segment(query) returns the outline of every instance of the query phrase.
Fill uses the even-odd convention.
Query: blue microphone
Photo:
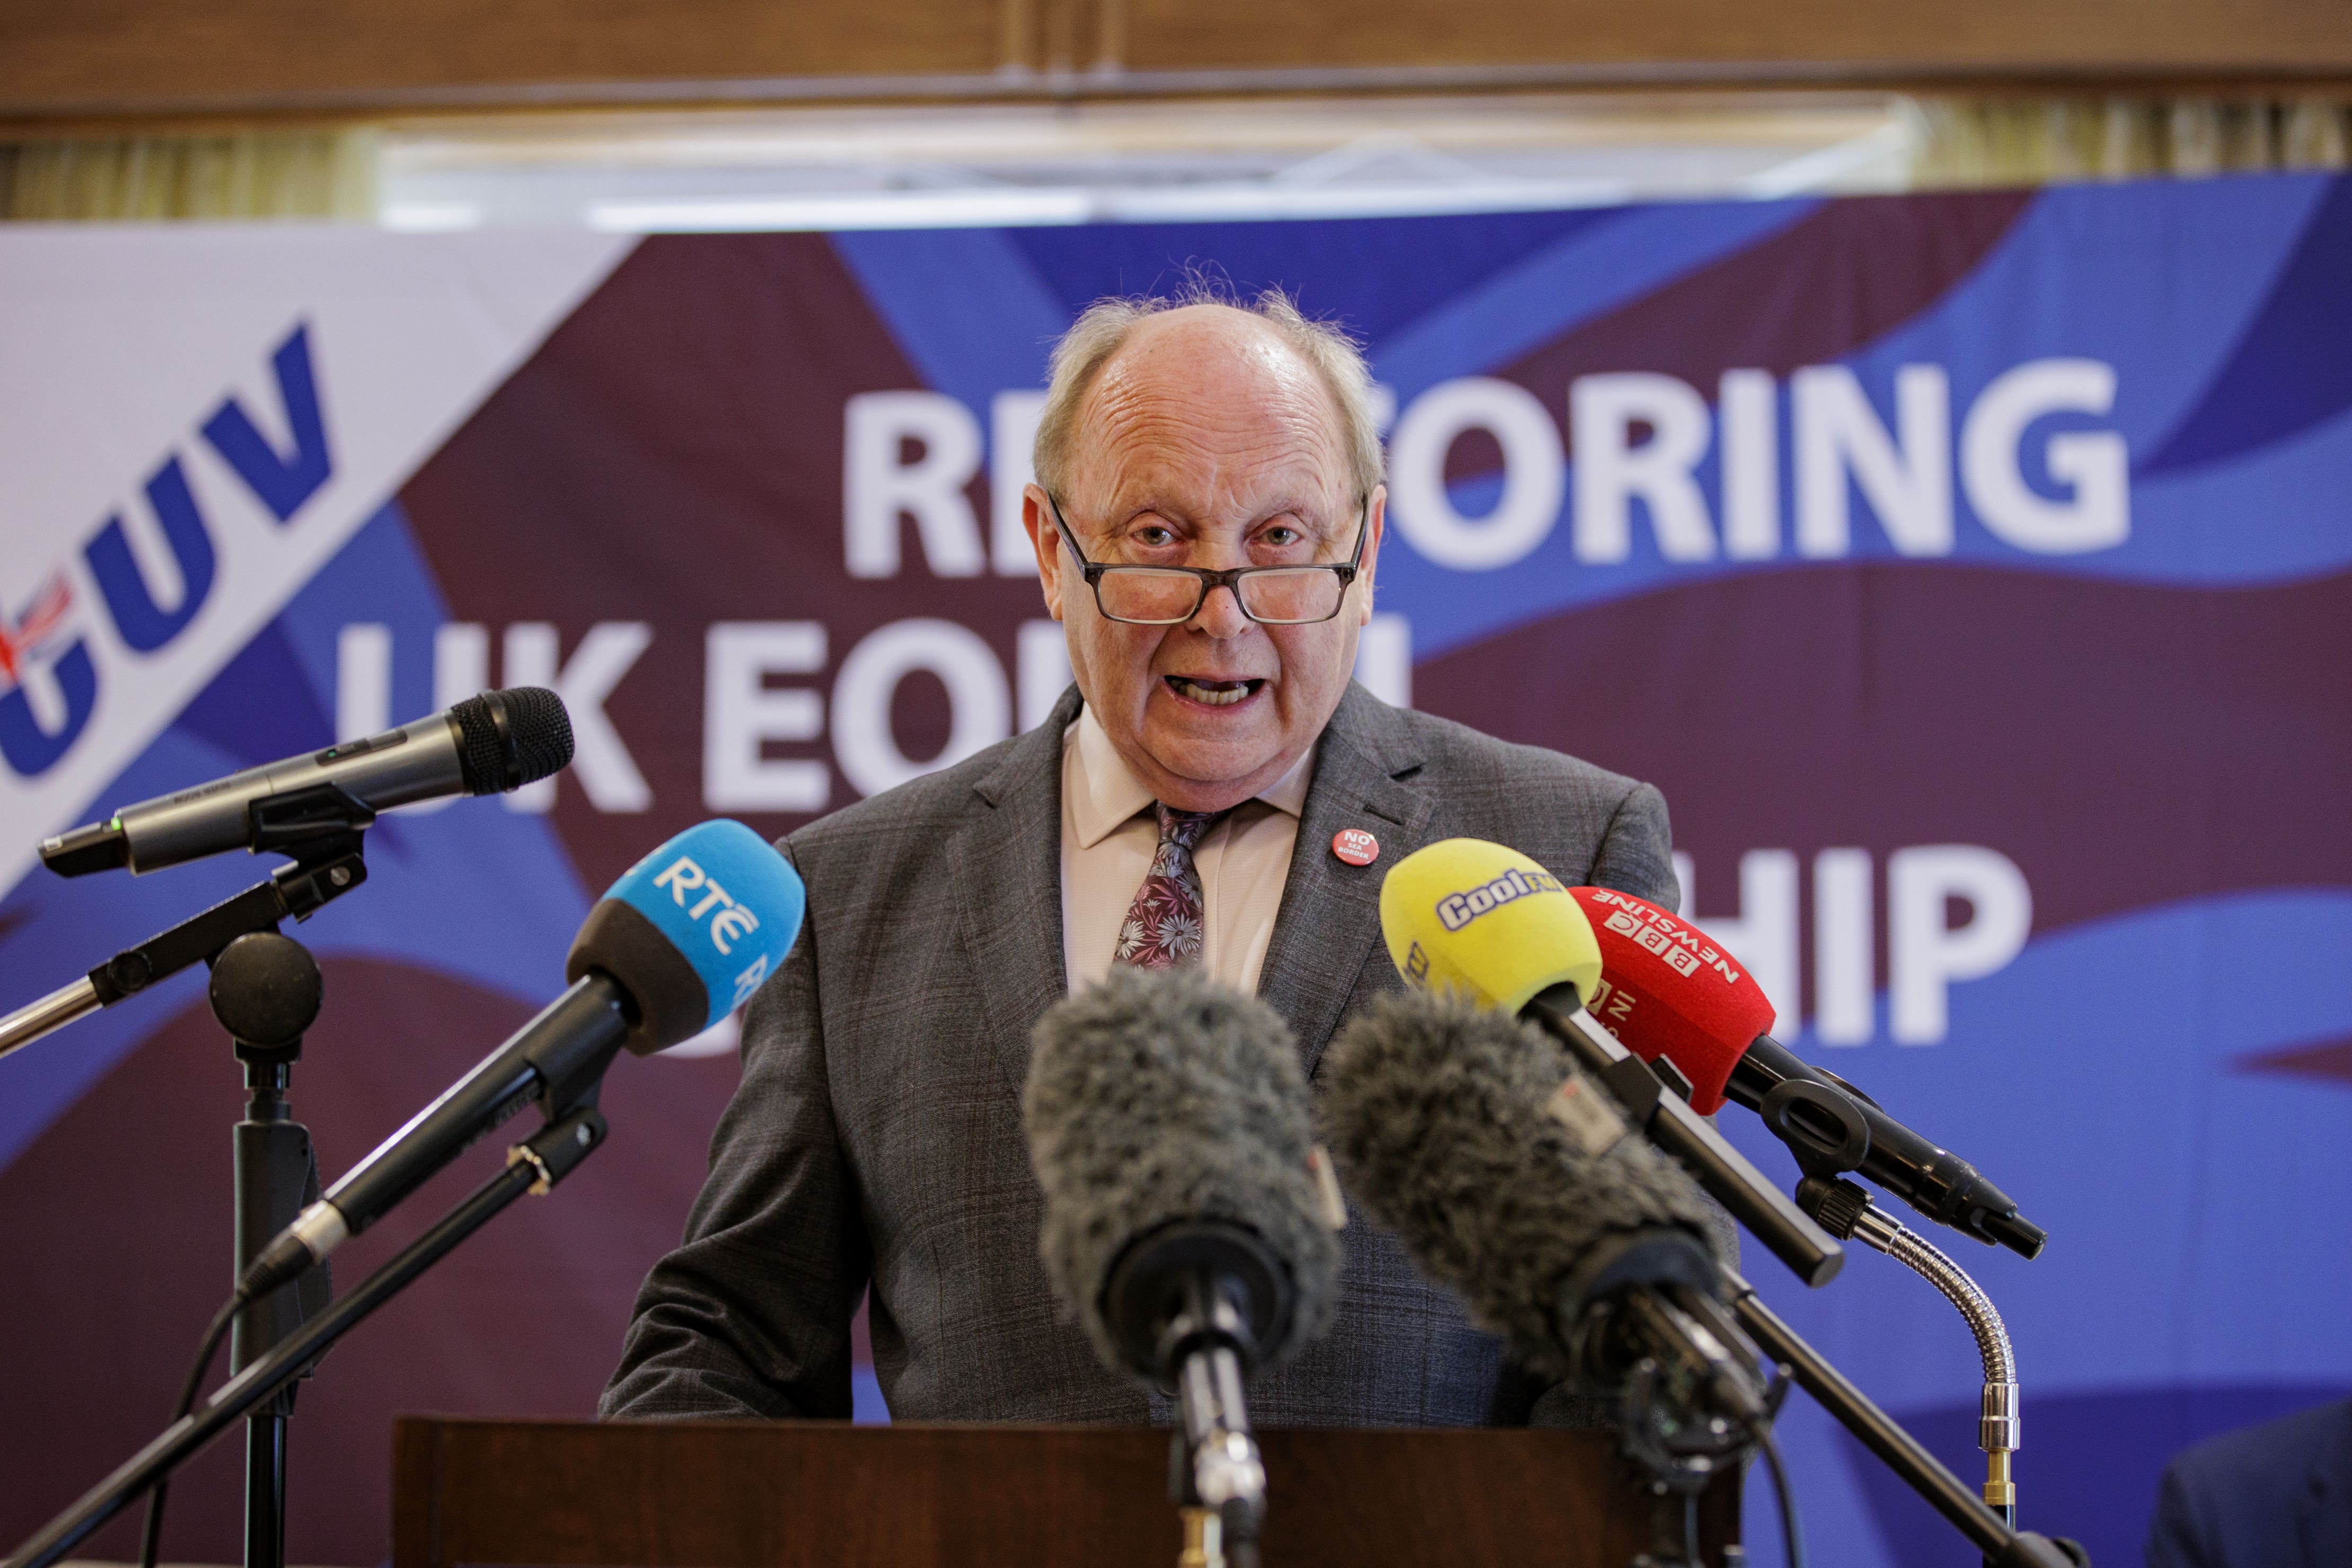
[[[804,913],[805,889],[794,869],[771,845],[740,823],[715,819],[675,836],[624,874],[592,910],[567,958],[568,990],[352,1170],[257,1255],[237,1284],[239,1300],[258,1300],[297,1278],[389,1211],[459,1154],[534,1100],[551,1120],[593,1100],[603,1075],[624,1045],[639,1055],[658,1051],[703,1031],[743,1002],[780,963],[796,938]]]
[[[592,910],[567,958],[566,979],[577,983],[599,970],[624,980],[636,1015],[625,1044],[638,1055],[658,1051],[710,1027],[748,999],[790,949],[804,915],[805,889],[793,868],[772,846],[738,821],[718,820],[699,825],[668,840],[625,872]]]

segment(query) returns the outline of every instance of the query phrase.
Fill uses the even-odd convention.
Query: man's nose
[[[1238,637],[1253,624],[1240,606],[1238,584],[1220,584],[1211,588],[1187,627],[1219,639]]]

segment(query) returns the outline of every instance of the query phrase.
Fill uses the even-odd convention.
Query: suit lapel
[[[1351,683],[1321,740],[1313,782],[1304,805],[1286,887],[1262,971],[1261,995],[1297,1032],[1305,1070],[1311,1075],[1367,963],[1389,963],[1378,918],[1381,882],[1396,860],[1422,846],[1433,805],[1425,791],[1400,780],[1419,767],[1390,710]],[[1379,858],[1370,866],[1349,866],[1332,853],[1332,837],[1348,827],[1370,831],[1379,841]]]
[[[1066,993],[1061,899],[1061,762],[1063,731],[1077,714],[1080,698],[1073,686],[1045,722],[1018,738],[1000,766],[975,784],[967,818],[955,831],[950,843],[950,865],[962,949],[971,959],[982,1014],[982,1041],[993,1056],[1009,1091],[1017,1099],[1025,1081],[1032,1028],[1044,1012]]]

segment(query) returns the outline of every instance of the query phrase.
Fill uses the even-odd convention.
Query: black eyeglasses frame
[[[1048,510],[1062,539],[1081,568],[1082,576],[1096,598],[1097,610],[1106,619],[1127,625],[1164,626],[1185,624],[1199,616],[1212,592],[1222,585],[1229,590],[1243,616],[1255,624],[1272,626],[1319,625],[1336,617],[1345,606],[1347,590],[1357,578],[1369,532],[1369,496],[1360,502],[1358,541],[1349,562],[1213,569],[1176,566],[1148,566],[1118,563],[1096,563],[1088,561],[1062,515],[1057,498],[1047,491]],[[1250,611],[1239,586],[1241,580],[1252,574],[1328,570],[1339,580],[1341,591],[1330,613],[1310,620],[1265,620]],[[1202,584],[1193,607],[1182,616],[1143,621],[1112,615],[1103,606],[1100,584],[1105,575],[1117,571],[1147,572],[1158,574],[1189,574]]]

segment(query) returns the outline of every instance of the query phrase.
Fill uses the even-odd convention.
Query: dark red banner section
[[[2037,932],[2201,894],[2352,882],[2352,849],[2332,781],[2352,776],[2352,726],[2343,722],[2343,693],[2352,689],[2352,647],[2332,630],[2352,623],[2352,576],[2255,590],[2178,589],[1955,566],[1927,574],[1896,565],[1852,564],[1718,579],[1541,621],[1428,660],[1415,671],[1423,705],[1496,734],[1592,756],[1661,784],[1673,806],[1676,843],[1704,872],[1703,912],[1736,907],[1732,872],[1767,820],[1779,845],[1802,853],[1847,845],[1885,854],[1906,843],[1993,843],[2020,865],[2033,890]]]
[[[713,622],[822,620],[831,670],[864,636],[888,623],[937,616],[974,630],[1009,672],[1016,667],[1013,627],[1044,611],[1034,581],[982,575],[956,581],[931,576],[909,529],[905,569],[893,578],[851,578],[843,553],[844,406],[855,394],[923,385],[823,236],[656,237],[646,242],[405,486],[401,498],[456,620],[497,628],[519,623],[553,623],[565,657],[597,623],[647,624],[652,641],[603,707],[651,788],[652,806],[641,815],[598,812],[566,781],[553,819],[590,889],[604,886],[662,838],[715,813],[704,801],[705,631]],[[938,681],[917,673],[897,685],[889,727],[907,757],[936,756],[950,736],[948,696]],[[809,816],[728,809],[764,832],[778,835]],[[770,747],[768,755],[827,762],[824,742]],[[829,805],[856,798],[836,772]],[[976,509],[984,506],[985,477],[970,487]]]
[[[2033,195],[2022,191],[1956,194],[1827,205],[1779,235],[1717,260],[1572,329],[1496,372],[1550,405],[1580,375],[1638,370],[1676,376],[1710,396],[1725,371],[1748,367],[1783,376],[1802,365],[1832,363],[1868,344],[1931,307],[2007,236]],[[1445,466],[1450,482],[1496,472],[1502,454],[1482,431],[1456,444]],[[1573,455],[1573,434],[1563,428],[1563,449]]]

